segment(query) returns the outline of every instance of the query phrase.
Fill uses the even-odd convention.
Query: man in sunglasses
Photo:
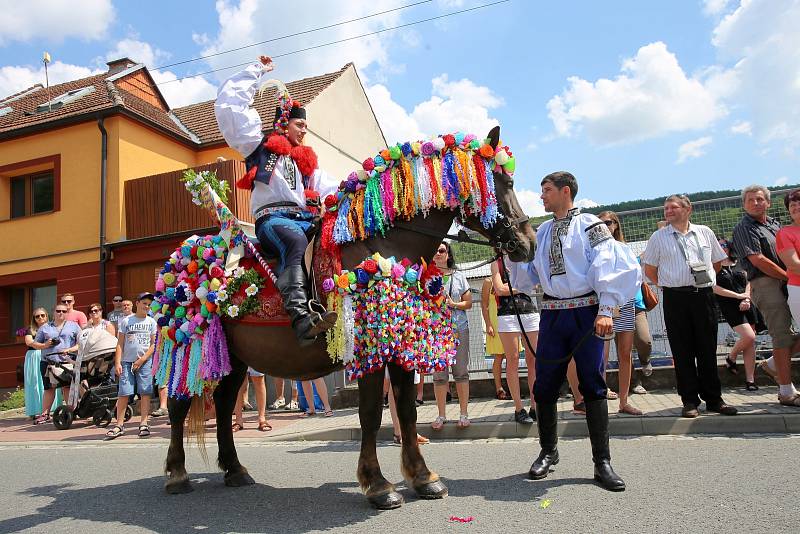
[[[68,309],[67,320],[77,323],[80,327],[82,329],[86,327],[88,321],[87,317],[83,312],[74,309],[75,301],[74,295],[67,293],[61,296],[61,304],[65,305]]]
[[[119,323],[126,315],[123,305],[123,299],[120,295],[115,295],[112,300],[114,307],[112,311],[108,313],[108,321],[114,324],[115,331],[119,331]]]
[[[43,424],[51,421],[50,408],[55,397],[56,388],[62,387],[63,400],[69,397],[69,386],[71,379],[72,364],[78,349],[78,339],[81,329],[77,323],[67,320],[69,310],[65,304],[58,304],[55,308],[54,320],[41,326],[31,346],[42,351],[42,358],[41,371],[44,389],[43,410],[42,414],[35,419],[34,424]]]
[[[535,365],[536,375],[534,393],[541,452],[530,468],[529,477],[535,480],[547,477],[552,466],[560,462],[557,447],[557,404],[560,388],[566,376],[570,360],[574,360],[584,399],[594,467],[594,477],[606,490],[619,491],[625,490],[625,483],[614,471],[610,463],[607,392],[603,369],[603,339],[612,334],[614,309],[620,307],[634,297],[641,282],[641,273],[637,260],[627,247],[621,246],[613,237],[607,226],[595,215],[582,213],[573,204],[579,187],[575,177],[567,172],[556,172],[546,176],[541,182],[541,197],[545,210],[552,213],[554,218],[543,222],[537,230],[537,249],[529,270],[533,282],[542,286],[544,292]]]

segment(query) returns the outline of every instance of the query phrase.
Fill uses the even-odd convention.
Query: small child
[[[150,435],[148,423],[150,402],[153,391],[152,357],[154,350],[157,325],[154,319],[147,314],[154,298],[152,294],[146,292],[139,295],[136,300],[136,313],[121,320],[119,329],[115,360],[115,370],[119,379],[117,406],[117,424],[106,433],[105,440],[112,440],[124,434],[124,418],[129,398],[134,392],[134,380],[140,399],[140,412],[141,420],[138,430],[138,436],[143,439]]]

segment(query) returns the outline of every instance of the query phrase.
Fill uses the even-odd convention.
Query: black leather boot
[[[285,309],[292,320],[292,325],[300,345],[304,347],[312,344],[316,337],[332,327],[333,323],[324,320],[319,312],[310,310],[309,301],[305,287],[306,278],[301,265],[287,267],[278,278],[276,285],[283,299]]]
[[[609,445],[608,418],[607,399],[585,401],[586,409],[586,419],[590,437],[594,466],[594,479],[608,491],[624,491],[626,487],[624,482],[614,471],[610,463],[611,459]]]
[[[535,406],[541,451],[539,455],[532,465],[529,471],[529,478],[535,480],[542,479],[548,476],[551,467],[555,465],[559,462],[559,454],[557,448],[557,407],[556,403],[543,403],[537,402]]]

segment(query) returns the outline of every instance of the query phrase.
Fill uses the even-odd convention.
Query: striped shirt
[[[706,226],[689,223],[689,231],[685,235],[681,235],[672,225],[668,225],[652,234],[647,244],[643,257],[643,262],[647,265],[658,267],[658,282],[661,287],[675,287],[694,286],[695,282],[687,261],[680,247],[684,249],[688,255],[688,261],[692,263],[701,262],[705,264],[712,281],[708,286],[714,285],[716,279],[713,263],[719,262],[727,256],[720,246],[715,235],[711,229]]]

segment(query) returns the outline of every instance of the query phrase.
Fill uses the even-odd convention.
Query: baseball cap
[[[152,293],[148,292],[142,292],[137,296],[136,300],[139,301],[146,299],[154,300],[154,296]]]

